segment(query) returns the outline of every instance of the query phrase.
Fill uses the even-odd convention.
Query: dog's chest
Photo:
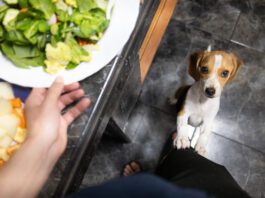
[[[200,125],[203,122],[209,120],[213,120],[218,111],[219,107],[219,98],[209,99],[205,101],[202,101],[199,95],[189,94],[188,93],[188,97],[186,99],[185,105],[187,109],[187,112],[189,116],[189,124],[195,127]]]

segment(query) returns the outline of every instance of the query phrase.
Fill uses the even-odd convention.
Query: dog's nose
[[[216,92],[215,88],[209,87],[211,88],[206,88],[205,93],[208,94],[206,95],[210,97],[214,96],[215,92]]]

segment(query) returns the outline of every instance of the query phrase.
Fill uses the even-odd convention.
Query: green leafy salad
[[[101,38],[103,33],[109,25],[109,21],[106,16],[106,12],[108,0],[5,0],[1,2],[0,11],[0,46],[3,54],[18,67],[25,68],[40,66],[44,67],[45,71],[51,74],[54,74],[64,69],[73,69],[82,62],[86,62],[90,60],[90,54],[88,49],[83,46],[94,45]]]

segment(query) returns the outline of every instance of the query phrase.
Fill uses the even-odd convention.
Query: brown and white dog
[[[181,109],[178,113],[177,118],[177,135],[174,141],[174,146],[180,149],[189,148],[191,144],[189,138],[189,125],[196,127],[200,126],[200,133],[195,149],[199,154],[204,155],[206,154],[206,147],[211,131],[213,121],[219,109],[221,93],[226,83],[231,81],[235,77],[238,70],[242,63],[240,59],[234,54],[223,51],[211,51],[208,47],[208,50],[195,53],[190,57],[189,74],[195,79],[195,83],[188,89],[186,97]],[[176,97],[172,102],[172,98],[170,103],[177,103]]]

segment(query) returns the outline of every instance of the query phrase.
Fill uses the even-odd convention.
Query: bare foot
[[[123,170],[123,176],[130,176],[140,172],[141,171],[142,171],[141,165],[138,163],[134,161],[133,161],[129,163],[128,163]]]

